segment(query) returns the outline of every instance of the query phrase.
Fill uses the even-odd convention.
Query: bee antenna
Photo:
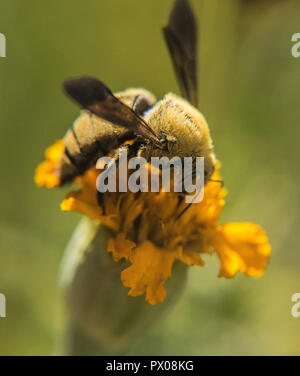
[[[195,196],[191,203],[188,204],[179,214],[176,218],[175,220],[177,221],[177,220],[181,218],[184,213],[190,208],[193,203],[194,199],[195,201]],[[222,180],[212,179],[207,180],[209,181],[221,184],[222,189],[224,185],[224,181]]]
[[[192,203],[189,203],[179,214],[176,218],[175,221],[176,221],[181,218],[184,213],[191,207]]]
[[[209,179],[208,181],[219,183],[220,183],[222,188],[223,188],[224,184],[224,181],[222,180]]]

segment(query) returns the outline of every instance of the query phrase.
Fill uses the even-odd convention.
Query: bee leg
[[[160,140],[163,146],[163,149],[166,150],[171,151],[173,146],[177,143],[177,139],[176,138],[172,136],[167,134],[166,132],[162,131],[160,131],[159,136],[160,136]]]
[[[187,212],[187,211],[191,206],[193,203],[193,202],[197,196],[195,196],[192,202],[187,205],[177,216],[175,220],[179,220],[182,216],[183,214]],[[193,179],[196,177],[196,170],[193,170],[190,175],[187,176],[190,177]],[[181,198],[178,203],[178,207],[182,202],[183,200],[183,196],[181,196]],[[186,177],[183,177],[181,184],[183,184]],[[185,190],[182,192],[186,194],[187,193]]]
[[[189,203],[177,216],[175,220],[179,220],[186,211],[191,207],[192,203]]]
[[[102,209],[102,215],[106,215],[105,206],[105,194],[101,192],[100,193],[97,189],[97,200],[99,205]]]

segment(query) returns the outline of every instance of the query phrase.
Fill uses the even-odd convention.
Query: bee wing
[[[197,24],[192,10],[189,4],[188,0],[176,0],[170,15],[168,25],[163,28],[164,36],[170,53],[177,78],[182,96],[188,100],[196,107],[198,107],[197,73]]]
[[[101,118],[119,126],[122,126],[131,130],[137,135],[149,140],[158,147],[162,147],[162,143],[150,126],[129,107],[116,98],[110,90],[100,80],[87,76],[82,76],[80,77],[72,78],[65,81],[63,85],[67,94],[84,108]]]

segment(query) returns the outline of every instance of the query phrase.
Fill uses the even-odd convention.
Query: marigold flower
[[[216,254],[220,261],[219,277],[232,278],[239,271],[249,276],[260,277],[263,273],[268,262],[271,249],[268,239],[263,229],[256,225],[248,222],[238,223],[234,222],[222,225],[218,224],[219,216],[225,204],[226,191],[221,185],[213,181],[209,181],[204,187],[204,198],[202,202],[193,204],[187,212],[178,219],[178,215],[186,205],[179,193],[153,192],[134,193],[130,192],[122,193],[106,193],[105,214],[104,216],[97,200],[96,180],[99,173],[94,166],[75,181],[83,187],[78,191],[69,193],[61,204],[61,209],[65,211],[75,211],[90,217],[100,222],[112,230],[113,235],[109,240],[107,250],[116,262],[124,258],[130,265],[121,273],[121,279],[124,286],[130,289],[129,295],[136,296],[145,294],[147,302],[153,305],[163,302],[166,296],[166,291],[164,285],[167,279],[171,277],[173,264],[177,260],[189,266],[195,265],[204,266],[203,255],[208,254]],[[37,167],[35,178],[36,185],[50,188],[60,184],[55,177],[55,168],[63,149],[62,140],[58,142],[46,151],[46,160]],[[218,166],[211,180],[220,179]]]

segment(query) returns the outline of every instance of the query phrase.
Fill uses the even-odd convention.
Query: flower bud
[[[120,274],[122,269],[127,266],[127,262],[114,262],[112,255],[107,252],[107,244],[111,234],[110,230],[99,223],[88,218],[83,218],[76,229],[67,247],[61,270],[61,283],[66,304],[68,324],[62,351],[65,355],[98,355],[121,354],[128,350],[135,341],[143,336],[144,332],[177,300],[185,285],[187,267],[180,262],[174,263],[173,274],[175,278],[170,279],[167,284],[168,295],[163,305],[152,306],[146,303],[143,296],[133,298],[127,295],[126,290],[120,281]]]

